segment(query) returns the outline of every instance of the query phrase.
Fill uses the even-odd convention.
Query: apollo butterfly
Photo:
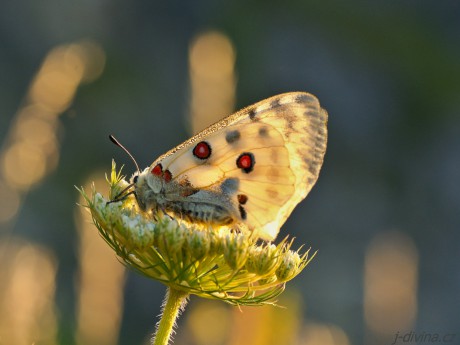
[[[318,177],[326,149],[327,139],[327,112],[321,108],[316,96],[302,92],[292,92],[271,97],[241,110],[212,125],[155,160],[151,166],[134,174],[128,189],[133,188],[130,192],[123,191],[114,201],[120,200],[130,193],[134,194],[140,209],[144,211],[162,211],[170,215],[190,222],[214,226],[225,226],[251,230],[258,237],[265,240],[275,240],[280,228],[297,204],[308,194]],[[111,137],[118,146],[124,147]]]

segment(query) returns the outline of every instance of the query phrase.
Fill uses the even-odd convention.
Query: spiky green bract
[[[107,203],[128,185],[113,163],[109,181],[111,193],[108,200],[93,189],[91,195],[86,194],[84,190],[80,190],[92,215],[94,223],[102,236],[124,263],[150,278],[158,280],[172,289],[212,299],[219,299],[234,305],[258,305],[271,303],[285,289],[285,283],[300,273],[315,255],[309,257],[309,250],[302,254],[291,250],[292,241],[282,240],[278,245],[258,242],[245,232],[233,232],[224,228],[214,229],[208,228],[173,219],[166,215],[160,214],[153,215],[139,210],[135,198],[130,195],[122,201]]]

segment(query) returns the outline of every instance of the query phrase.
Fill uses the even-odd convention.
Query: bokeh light
[[[51,50],[45,58],[30,86],[24,102],[13,119],[12,123],[0,152],[0,183],[5,186],[7,192],[12,201],[5,211],[0,212],[0,222],[11,222],[19,211],[21,199],[19,196],[28,192],[30,188],[40,183],[44,178],[56,168],[59,160],[59,148],[58,133],[60,124],[58,118],[71,104],[79,86],[83,82],[93,81],[101,75],[105,64],[105,57],[104,52],[100,46],[94,42],[88,41],[83,41],[59,46]]]
[[[210,345],[225,344],[230,334],[230,328],[229,326],[232,320],[232,317],[228,306],[222,303],[216,303],[213,301],[202,300],[204,301],[197,301],[191,305],[190,312],[186,317],[185,324],[185,334],[187,335],[180,338],[191,337],[194,343],[204,345]]]
[[[389,232],[377,236],[370,245],[367,252],[364,270],[364,312],[366,324],[370,331],[369,338],[382,338],[387,341],[394,340],[394,335],[399,331],[410,330],[414,327],[417,310],[418,264],[418,252],[411,238],[399,232]]]
[[[234,109],[235,99],[236,79],[234,69],[236,54],[232,44],[228,37],[221,33],[214,31],[199,34],[191,43],[189,53],[189,69],[191,93],[190,107],[189,111],[191,122],[192,132],[196,133],[213,123],[232,113]]]
[[[55,280],[57,265],[54,255],[45,248],[16,239],[0,244],[0,258],[3,262],[0,266],[0,313],[0,339],[2,343],[22,345],[37,343],[48,344],[57,344],[57,315],[55,303]]]
[[[317,323],[307,323],[305,327],[304,327],[302,340],[299,343],[299,345],[349,345],[350,343],[347,336],[344,331],[337,326]]]

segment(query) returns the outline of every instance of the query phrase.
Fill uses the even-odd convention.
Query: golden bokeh
[[[233,321],[228,344],[231,345],[243,344],[266,345],[289,344],[295,344],[299,333],[303,323],[302,304],[301,296],[292,289],[282,294],[277,302],[279,307],[271,306],[232,308]]]
[[[217,303],[214,301],[200,300],[195,302],[188,311],[185,323],[184,334],[189,333],[195,344],[206,345],[210,345],[225,344],[225,341],[228,339],[230,330],[229,326],[232,320],[232,317],[229,310],[229,306],[222,303]]]
[[[337,326],[317,323],[307,323],[304,328],[302,334],[301,341],[297,344],[302,345],[348,345],[350,344],[347,336],[343,330]]]
[[[84,40],[71,45],[69,51],[78,56],[80,60],[84,62],[84,68],[82,78],[82,82],[88,83],[93,81],[99,78],[104,70],[106,59],[105,53],[101,46],[95,42],[90,40]]]
[[[63,112],[70,104],[73,98],[77,88],[83,76],[84,70],[84,62],[79,55],[74,52],[71,45],[64,45],[53,49],[48,55],[45,60],[31,85],[29,93],[29,102],[33,104],[39,104],[58,114]]]
[[[55,280],[57,265],[54,256],[45,248],[35,245],[25,243],[14,239],[11,239],[0,247],[0,254],[3,263],[0,269],[0,315],[0,343],[5,344],[25,345],[34,344],[57,344],[57,323],[55,303]]]
[[[94,42],[88,41],[81,41],[81,42],[60,46],[52,50],[48,55],[31,86],[29,94],[29,101],[33,104],[39,104],[58,114],[67,109],[73,99],[78,86],[82,82],[89,82],[98,78],[101,74],[105,65],[105,54],[101,47]]]
[[[394,339],[394,335],[399,331],[410,329],[414,326],[417,310],[418,252],[411,238],[399,232],[389,232],[376,237],[369,246],[366,255],[364,273],[364,309],[365,319],[371,338],[388,339]]]
[[[191,45],[190,52],[190,73],[198,75],[202,79],[215,80],[213,79],[228,77],[226,78],[232,77],[234,72],[235,54],[234,49],[228,37],[225,35],[216,31],[211,31],[200,35],[195,38]]]
[[[39,116],[35,116],[31,114],[23,113],[19,113],[18,118],[17,125],[16,125],[12,134],[17,141],[23,141],[29,144],[36,146],[43,147],[49,145],[49,141],[56,141],[56,132],[57,122],[49,120]]]
[[[308,321],[303,320],[303,303],[300,294],[290,290],[281,295],[277,306],[249,307],[241,307],[237,308],[224,305],[216,301],[198,300],[191,304],[177,342],[181,344],[202,345],[237,345],[241,344],[262,345],[276,345],[280,344],[293,345],[350,345],[347,334],[341,328],[334,325]]]
[[[81,83],[92,81],[101,76],[105,63],[105,54],[101,47],[92,41],[81,41],[76,43],[61,45],[51,50],[46,57],[30,85],[24,102],[12,120],[12,124],[0,151],[0,180],[11,198],[11,202],[7,204],[6,209],[0,212],[0,222],[4,223],[13,221],[19,209],[23,194],[27,193],[29,189],[38,184],[50,173],[56,168],[59,161],[59,146],[58,135],[60,123],[58,117],[69,108]]]
[[[190,119],[193,133],[195,133],[215,122],[232,113],[234,109],[235,99],[236,79],[234,69],[236,54],[232,44],[227,36],[221,33],[214,31],[209,31],[198,36],[191,42],[189,53],[189,67],[191,94],[190,105]]]
[[[25,191],[43,178],[46,170],[46,156],[39,146],[34,145],[24,141],[17,141],[7,148],[4,153],[1,162],[2,171],[5,181],[11,186],[21,191]]]

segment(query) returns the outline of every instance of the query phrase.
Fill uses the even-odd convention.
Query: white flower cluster
[[[259,243],[246,233],[233,232],[195,226],[185,222],[181,222],[164,215],[141,212],[137,207],[135,200],[132,196],[117,202],[110,202],[94,190],[91,196],[80,190],[86,201],[96,226],[102,236],[124,262],[144,275],[162,282],[172,288],[208,298],[221,299],[231,304],[252,305],[272,303],[273,299],[283,291],[285,283],[298,275],[314,256],[308,256],[308,251],[301,255],[296,251],[289,250],[293,241],[282,240],[278,245],[270,243]],[[113,196],[127,184],[116,171],[112,171],[110,184]]]

